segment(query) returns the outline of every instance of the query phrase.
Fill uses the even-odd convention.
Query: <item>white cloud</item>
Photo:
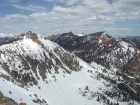
[[[4,26],[4,28],[13,28],[13,26]]]
[[[99,27],[103,24],[113,24],[118,21],[125,21],[129,19],[138,19],[140,15],[140,11],[135,11],[135,10],[140,7],[136,7],[130,6],[132,7],[128,14],[127,10],[122,10],[123,6],[126,7],[132,5],[126,2],[128,1],[122,2],[120,0],[113,3],[114,4],[110,4],[105,0],[81,0],[81,3],[71,6],[68,7],[56,6],[49,12],[36,12],[30,15],[29,17],[35,20],[34,21],[32,24],[41,26],[45,26],[42,28],[45,28],[49,30],[53,29],[61,31],[67,30],[72,31],[79,31],[83,30],[88,32],[89,30],[90,32],[94,30],[98,31],[105,30],[114,30],[118,31],[123,30],[128,30],[128,28],[122,28],[118,29],[114,28],[108,28],[104,29]],[[75,4],[79,0],[75,0],[72,4]],[[59,2],[64,2],[64,0],[59,0]],[[69,4],[67,3],[71,0],[67,0],[66,4]],[[122,8],[118,8],[118,7],[122,7]],[[123,2],[124,4],[122,4]],[[134,7],[135,9],[133,9]]]
[[[44,0],[42,1],[52,2],[55,0]]]
[[[44,1],[51,2],[55,2],[64,3],[69,6],[74,5],[80,3],[81,0],[42,0]]]
[[[86,12],[88,12],[86,8],[85,7],[81,5],[76,5],[78,6],[73,6],[65,8],[64,7],[58,6],[54,7],[52,11],[54,12],[61,13],[59,14],[63,13],[64,15],[68,14],[71,15],[75,15],[73,16],[77,15],[81,16],[82,15],[88,15],[88,13]]]
[[[12,14],[12,15],[7,15],[3,17],[0,17],[0,23],[1,25],[9,26],[9,24],[12,26],[13,24],[17,24],[18,21],[21,25],[23,22],[29,21],[29,19],[28,16],[25,15],[21,15],[21,14]],[[12,28],[12,27],[11,28]]]
[[[140,20],[140,8],[139,4],[140,0],[113,0],[113,3],[111,4],[106,0],[44,0],[42,1],[46,1],[58,4],[55,2],[63,3],[63,5],[57,5],[53,7],[50,11],[46,11],[46,8],[42,6],[28,4],[30,5],[26,6],[14,4],[12,6],[21,10],[27,10],[32,12],[29,16],[17,14],[9,15],[4,16],[6,17],[0,17],[0,23],[4,22],[3,21],[8,23],[11,22],[15,23],[15,21],[20,21],[24,24],[24,21],[30,21],[24,25],[22,25],[23,28],[23,26],[28,30],[33,30],[41,32],[45,32],[47,31],[50,33],[56,33],[66,31],[74,31],[80,33],[81,31],[88,32],[107,30],[108,31],[121,31],[130,30],[130,29],[126,27],[122,28],[105,28],[100,26],[108,24],[114,24],[119,21],[138,20]],[[11,26],[13,25],[8,25]]]
[[[125,30],[123,31],[132,30],[129,28],[104,28],[104,30]]]
[[[94,16],[95,18],[96,16],[96,20],[113,21],[124,21],[128,19],[138,19],[140,15],[140,6],[137,4],[140,4],[140,0],[114,0],[113,4],[108,4],[110,3],[106,0],[56,0],[59,2],[65,2],[65,4],[69,4],[74,6],[69,7],[55,6],[51,11],[58,12],[61,14],[63,13],[65,15],[69,14],[75,16],[81,16],[81,14],[85,15],[89,18],[87,20]],[[73,5],[77,3],[79,4],[75,5]],[[50,0],[53,1],[55,0]]]
[[[24,20],[28,19],[28,16],[19,14],[14,14],[10,15],[7,15],[2,19],[6,21],[11,21],[9,20],[14,21],[18,21],[24,19]]]
[[[24,6],[16,4],[12,4],[11,6],[12,6],[19,9],[31,11],[35,11],[46,10],[46,8],[42,6],[35,5],[29,4],[28,6]]]
[[[67,5],[73,5],[79,3],[80,0],[67,0]]]
[[[85,20],[89,21],[94,21],[98,18],[95,16],[91,16]]]
[[[17,3],[21,1],[22,0],[6,0],[7,2],[12,3]]]
[[[10,26],[4,26],[4,28],[12,29],[15,28],[13,29],[18,29],[18,27]]]

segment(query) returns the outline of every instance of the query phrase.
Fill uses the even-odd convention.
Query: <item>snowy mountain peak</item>
[[[37,40],[38,38],[38,36],[34,33],[33,33],[30,31],[26,33],[23,33],[16,38],[19,39],[23,39],[25,37],[33,40]]]

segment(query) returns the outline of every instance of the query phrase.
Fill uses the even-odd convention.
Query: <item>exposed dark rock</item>
[[[19,105],[26,105],[26,103],[19,103]]]
[[[19,104],[12,99],[4,96],[0,90],[0,104],[5,105],[17,105]]]

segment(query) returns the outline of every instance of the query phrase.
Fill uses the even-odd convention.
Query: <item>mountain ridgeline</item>
[[[132,39],[124,38],[120,39],[116,39],[109,35],[104,32],[99,32],[83,36],[79,36],[75,35],[71,32],[67,33],[66,33],[56,36],[58,36],[50,39],[50,40],[58,44],[64,48],[65,49],[76,55],[85,61],[89,63],[95,62],[104,66],[110,69],[112,68],[116,68],[122,70],[125,68],[127,69],[126,66],[126,64],[132,62],[139,54],[140,47],[139,49],[140,42],[136,40]],[[138,72],[140,71],[138,70],[137,70]]]
[[[29,32],[14,36],[5,37],[1,37],[0,54],[0,104],[13,105],[86,105],[104,105],[122,105],[126,104],[133,105],[140,105],[140,47],[140,42],[132,38],[120,38],[116,39],[105,32],[100,32],[79,36],[71,32],[55,35],[46,36],[44,35],[38,35],[29,31]],[[5,40],[4,38],[8,38]]]

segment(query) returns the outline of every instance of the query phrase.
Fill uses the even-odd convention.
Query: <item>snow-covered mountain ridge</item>
[[[100,105],[104,104],[108,105],[123,105],[133,103],[137,105],[140,99],[139,94],[139,83],[135,80],[138,79],[137,75],[131,76],[131,74],[124,73],[115,69],[110,69],[105,67],[98,64],[93,61],[91,63],[87,63],[72,53],[66,50],[55,43],[46,39],[46,38],[39,36],[31,32],[27,32],[26,34],[22,34],[14,39],[0,46],[0,90],[5,97],[11,98],[18,103],[25,103],[28,105],[78,105]],[[128,48],[128,44],[124,42],[121,42],[126,45],[124,45],[124,51]],[[104,36],[102,40],[112,38],[108,36]],[[74,35],[70,39],[78,37]],[[90,40],[90,37],[88,37],[84,40]],[[134,53],[134,48],[130,49]],[[131,57],[134,54],[130,53],[130,54]],[[131,81],[135,81],[134,83]]]

